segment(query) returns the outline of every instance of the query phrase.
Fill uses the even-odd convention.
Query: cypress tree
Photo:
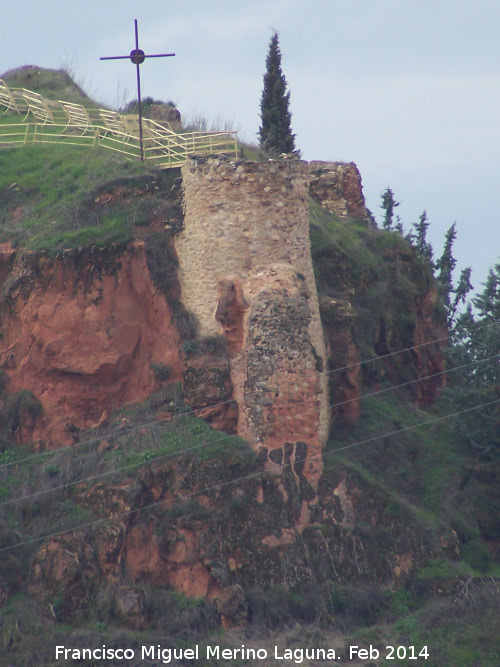
[[[291,114],[289,110],[290,92],[286,91],[286,80],[281,69],[281,53],[279,47],[278,33],[276,31],[271,38],[266,64],[266,70],[261,101],[261,126],[259,130],[259,139],[261,148],[272,155],[289,154],[295,153],[295,136],[291,130]]]

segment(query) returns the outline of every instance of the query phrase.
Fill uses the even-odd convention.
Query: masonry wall
[[[358,220],[367,220],[368,216],[364,197],[362,189],[361,176],[357,167],[353,162],[349,163],[313,161],[309,163],[310,183],[310,196],[318,203],[343,221]]]
[[[185,218],[183,231],[176,243],[183,303],[199,318],[201,335],[223,334],[227,339],[231,357],[231,373],[235,397],[239,407],[238,433],[269,459],[269,465],[280,467],[287,462],[295,463],[294,472],[306,495],[308,485],[315,486],[321,470],[321,448],[328,431],[328,404],[325,374],[325,350],[310,252],[308,211],[309,177],[307,163],[298,160],[247,162],[217,156],[191,159],[183,168]]]

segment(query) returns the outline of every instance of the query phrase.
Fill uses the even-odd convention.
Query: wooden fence
[[[102,146],[131,158],[140,158],[139,126],[138,116],[121,114],[105,109],[89,109],[78,104],[63,101],[53,102],[34,92],[24,89],[11,89],[0,78],[0,112],[4,112],[0,119],[0,147],[23,146],[30,144],[61,144],[91,147]],[[143,118],[143,145],[144,159],[161,168],[177,167],[185,163],[191,154],[225,153],[236,157],[238,153],[236,132],[198,132],[176,133],[166,124]]]

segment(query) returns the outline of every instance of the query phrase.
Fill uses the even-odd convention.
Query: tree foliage
[[[427,212],[424,210],[420,217],[418,223],[412,223],[416,233],[411,235],[411,241],[420,257],[431,264],[433,264],[433,249],[431,244],[427,240],[427,231],[430,225],[427,216]]]
[[[445,242],[442,255],[436,262],[435,268],[438,272],[436,276],[438,287],[440,297],[447,310],[451,311],[451,301],[453,289],[453,272],[457,264],[456,260],[453,256],[452,250],[454,242],[456,238],[456,224],[454,223],[447,231],[445,237]]]
[[[278,34],[276,31],[271,38],[266,64],[266,70],[261,101],[261,126],[259,130],[259,136],[260,146],[267,152],[272,155],[290,154],[295,153],[295,136],[291,130],[291,114],[289,110],[290,92],[286,92],[287,83],[281,69],[281,57]]]
[[[452,358],[455,366],[467,365],[454,380],[454,384],[447,391],[457,410],[466,410],[477,405],[488,404],[482,408],[465,412],[459,417],[458,426],[461,437],[474,449],[487,456],[500,455],[500,404],[498,400],[500,396],[500,262],[489,273],[482,292],[473,298],[465,312],[458,317],[452,332]]]
[[[456,284],[453,275],[456,268],[457,262],[453,254],[453,246],[457,235],[455,222],[445,233],[445,242],[441,256],[435,262],[433,258],[433,247],[427,239],[427,232],[430,225],[425,209],[417,222],[412,224],[414,230],[410,231],[405,237],[415,250],[420,259],[427,264],[437,283],[440,300],[446,311],[448,323],[452,331],[455,324],[460,305],[465,305],[467,296],[473,287],[470,281],[472,268],[468,267],[462,270]],[[393,226],[394,208],[399,206],[391,189],[387,188],[381,195],[382,201],[381,207],[385,213],[383,224],[384,228],[389,231],[396,231],[403,235],[403,227],[398,217],[395,225]]]
[[[382,201],[381,206],[384,212],[383,226],[385,230],[392,230],[393,228],[394,209],[401,204],[395,200],[394,194],[391,188],[387,186],[387,189],[382,193],[381,198]],[[402,231],[402,225],[400,225],[400,221],[398,219],[398,227],[397,231]]]
[[[471,267],[461,270],[458,281],[453,280],[457,262],[453,254],[453,246],[457,235],[455,222],[446,232],[442,254],[437,260],[433,261],[433,249],[427,238],[427,232],[430,224],[425,210],[406,237],[422,261],[427,264],[436,281],[441,304],[446,312],[450,345],[448,352],[451,367],[457,371],[450,375],[445,394],[457,413],[457,429],[460,439],[485,458],[500,457],[500,262],[491,270],[484,285],[484,289],[470,301],[464,311],[459,307],[464,305],[471,290]],[[383,226],[385,230],[402,233],[402,226],[399,221],[394,225],[394,209],[399,205],[391,189],[387,188],[381,195],[384,214]]]

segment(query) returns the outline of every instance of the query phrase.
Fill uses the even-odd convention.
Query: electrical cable
[[[441,371],[397,385],[394,385],[362,396],[337,403],[329,406],[331,408],[340,406],[350,402],[358,400],[366,396],[372,396],[387,392],[388,391],[404,387],[425,380],[427,380],[471,366],[476,365],[485,361],[489,361],[496,358],[500,358],[500,355],[496,354],[490,357],[479,360],[458,366],[456,366],[451,369]]]
[[[382,360],[392,356],[417,349],[440,342],[447,341],[450,339],[450,335],[431,341],[396,351],[351,364],[327,372],[326,374],[333,372],[337,372],[349,369],[367,363],[374,361]],[[471,330],[472,333],[479,330],[493,326],[500,323],[500,319],[486,325],[482,325]]]
[[[24,500],[39,496],[47,493],[59,491],[63,489],[90,481],[100,479],[109,475],[114,475],[129,469],[153,463],[166,458],[173,458],[207,446],[212,443],[204,443],[192,447],[183,449],[167,454],[152,458],[146,461],[136,463],[109,471],[70,482],[59,486],[46,489],[31,494],[7,500],[0,503],[0,507]],[[498,355],[494,355],[488,358],[455,367],[449,371],[443,371],[418,379],[366,394],[356,398],[346,400],[342,402],[333,404],[327,406],[328,409],[339,406],[368,397],[372,397],[390,390],[401,388],[405,386],[450,372],[493,359]],[[217,444],[238,436],[238,434],[224,436],[217,441]],[[274,423],[279,423],[279,419]]]
[[[210,491],[219,490],[235,483],[245,481],[267,473],[267,471],[259,471],[254,473],[214,485],[176,497],[124,512],[118,513],[110,517],[106,517],[85,523],[75,527],[54,532],[13,545],[6,547],[0,548],[0,553],[54,537],[111,521],[169,503],[185,500]],[[423,422],[391,432],[386,433],[355,443],[321,454],[322,459],[333,454],[364,444],[409,431],[421,426],[429,425],[494,404],[500,403],[500,398],[496,400],[481,404]],[[316,459],[316,455],[283,465],[283,469],[299,463],[303,463]]]
[[[20,459],[0,464],[0,470],[4,468],[54,454],[63,449],[67,451],[87,444],[91,444],[102,439],[103,435],[97,435],[89,439],[81,441],[65,447],[39,453]],[[445,337],[417,345],[384,355],[366,360],[328,371],[323,371],[319,374],[327,375],[361,365],[413,350],[425,346],[449,339]],[[165,419],[142,423],[127,429],[127,433],[136,430],[153,426],[158,424],[165,423]],[[205,410],[207,406],[200,408],[191,408],[181,413],[174,415],[171,419],[175,419],[188,414],[193,414],[199,411]],[[231,399],[209,406],[211,409],[227,405],[235,399]],[[500,322],[500,319],[487,325],[483,325],[476,327],[473,331],[489,327],[494,326]],[[105,435],[107,437],[112,437],[124,432],[122,430],[118,430],[113,433]],[[424,376],[424,377],[412,382],[422,381],[431,376]],[[444,373],[456,370],[455,368],[442,372]],[[358,399],[349,399],[351,401]]]

